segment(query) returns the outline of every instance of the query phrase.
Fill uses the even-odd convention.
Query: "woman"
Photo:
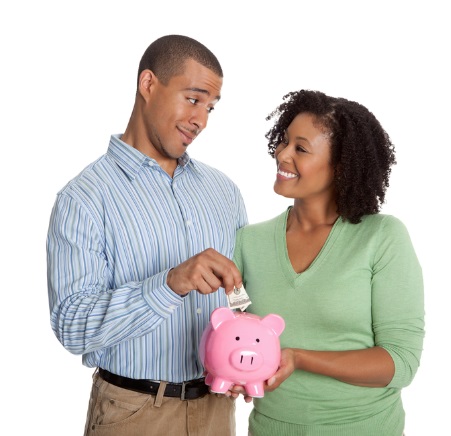
[[[283,103],[266,118],[276,118],[275,126],[266,134],[270,153],[277,161],[277,174],[274,189],[277,194],[294,199],[293,205],[274,219],[239,230],[234,260],[243,275],[243,282],[252,302],[248,310],[261,316],[275,312],[285,319],[286,327],[281,337],[282,355],[279,370],[268,382],[264,398],[256,399],[249,420],[250,434],[254,436],[274,435],[401,436],[404,428],[404,412],[401,399],[401,389],[411,383],[419,365],[424,334],[424,313],[422,272],[405,226],[393,216],[378,214],[389,183],[390,168],[395,162],[394,148],[389,137],[372,113],[358,103],[328,96],[320,92],[304,90],[287,94]]]

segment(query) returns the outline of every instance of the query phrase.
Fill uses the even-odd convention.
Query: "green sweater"
[[[264,399],[254,399],[254,408],[250,417],[250,429],[253,436],[274,435],[327,436],[401,436],[404,426],[404,412],[401,400],[401,389],[412,381],[419,365],[424,335],[424,309],[422,272],[405,226],[396,218],[383,214],[365,216],[360,224],[351,224],[338,218],[321,251],[307,270],[299,274],[293,270],[288,255],[286,241],[286,223],[289,208],[281,215],[268,221],[244,227],[238,232],[234,260],[243,275],[243,282],[252,302],[247,311],[263,316],[269,313],[279,314],[285,319],[286,327],[280,338],[282,347],[335,351],[363,349],[378,346],[382,347],[390,353],[395,365],[395,376],[386,388],[373,388],[354,386],[329,377],[297,370],[274,391],[265,393]]]

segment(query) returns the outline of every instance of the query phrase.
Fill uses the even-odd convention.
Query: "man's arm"
[[[112,346],[126,340],[147,334],[172,315],[183,302],[182,295],[196,288],[202,293],[215,292],[222,282],[230,291],[234,283],[242,280],[232,261],[211,249],[188,260],[172,270],[169,268],[141,281],[132,281],[114,289],[111,282],[112,273],[105,250],[105,239],[87,211],[69,196],[59,195],[51,216],[47,242],[48,276],[48,288],[52,327],[59,340],[67,350],[75,354],[81,354]],[[167,284],[169,273],[171,285],[174,290]]]

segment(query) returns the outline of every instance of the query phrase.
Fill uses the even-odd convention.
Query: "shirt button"
[[[187,226],[191,226],[192,225],[192,221],[191,220],[187,220],[186,223]]]
[[[200,308],[198,308],[196,312],[199,314],[201,314],[202,313],[202,309]]]

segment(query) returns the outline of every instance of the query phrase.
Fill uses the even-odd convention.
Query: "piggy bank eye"
[[[235,341],[239,341],[240,339],[241,338],[237,336],[235,339],[237,340]]]
[[[260,339],[257,338],[256,341],[257,343],[260,342]]]

